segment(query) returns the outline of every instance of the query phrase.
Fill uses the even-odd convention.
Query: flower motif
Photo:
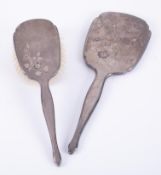
[[[37,76],[41,76],[42,72],[46,72],[44,73],[48,72],[48,66],[46,65],[44,65],[43,57],[41,57],[41,53],[39,52],[37,52],[35,56],[31,56],[30,49],[30,47],[28,43],[27,43],[25,48],[24,51],[24,58],[23,58],[25,63],[24,64],[25,69],[29,71],[30,72],[31,70],[35,71],[35,75]]]

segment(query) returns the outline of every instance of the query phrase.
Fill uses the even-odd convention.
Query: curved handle
[[[49,87],[49,82],[44,82],[40,84],[41,86],[41,96],[42,106],[44,114],[48,129],[52,146],[53,152],[53,157],[56,159],[54,159],[56,164],[59,165],[60,165],[61,159],[61,157],[57,143],[56,135],[55,122],[55,116],[54,105],[51,93]]]
[[[81,134],[84,128],[92,113],[100,98],[102,91],[103,87],[106,77],[104,74],[98,73],[97,72],[95,79],[92,84],[86,96],[83,106],[82,110],[77,127],[74,135],[68,147],[68,151],[71,155],[73,153],[76,148],[77,148],[80,137]]]

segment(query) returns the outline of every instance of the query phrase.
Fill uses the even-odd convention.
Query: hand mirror
[[[132,70],[138,62],[142,56],[146,48],[150,38],[151,33],[147,24],[145,21],[137,17],[128,14],[109,12],[111,13],[103,13],[93,21],[89,30],[86,40],[84,50],[84,58],[87,65],[95,71],[96,75],[95,79],[90,88],[86,96],[83,106],[79,121],[74,135],[69,145],[68,149],[69,153],[73,153],[78,144],[80,136],[98,101],[101,95],[104,83],[107,78],[113,75],[118,75],[123,74]]]

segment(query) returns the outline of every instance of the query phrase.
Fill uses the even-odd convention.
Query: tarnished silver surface
[[[100,97],[103,87],[105,80],[112,75],[116,75],[125,73],[133,69],[143,54],[146,48],[151,35],[151,33],[147,24],[145,21],[137,17],[126,14],[110,12],[111,13],[104,13],[102,14],[94,20],[89,30],[85,44],[84,51],[84,56],[86,64],[93,69],[96,73],[96,77],[89,90],[85,99],[79,121],[74,135],[69,145],[68,149],[69,153],[73,153],[75,149],[78,145],[79,139],[84,127],[86,124]]]
[[[19,63],[21,67],[24,71],[27,76],[32,79],[38,81],[41,87],[41,98],[43,110],[47,125],[52,145],[53,151],[53,155],[55,159],[56,164],[59,165],[61,161],[61,156],[57,144],[56,134],[55,127],[55,117],[54,106],[52,96],[49,87],[49,81],[57,72],[60,66],[60,43],[58,31],[55,25],[53,25],[50,21],[41,19],[36,19],[34,20],[30,20],[23,23],[19,25],[14,34],[14,43],[17,57]]]

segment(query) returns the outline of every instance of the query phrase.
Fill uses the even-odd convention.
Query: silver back
[[[48,80],[55,75],[58,70],[60,66],[60,43],[58,31],[56,27],[50,21],[41,19],[37,19],[33,20],[30,20],[23,23],[19,25],[14,34],[14,43],[17,57],[20,65],[29,78],[36,80],[40,82],[45,80],[47,79]]]
[[[144,52],[150,38],[151,34],[148,26],[145,21],[139,18],[130,15],[119,13],[108,12],[102,14],[94,20],[89,30],[85,44],[84,51],[84,57],[86,62],[89,66],[97,71],[101,71],[107,74],[119,74],[124,73],[131,70],[136,64],[139,60]]]

